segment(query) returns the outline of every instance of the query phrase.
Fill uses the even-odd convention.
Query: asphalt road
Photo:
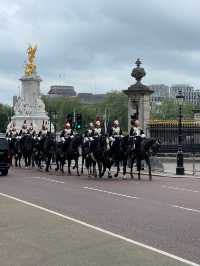
[[[139,265],[188,265],[173,258],[168,257],[156,251],[161,250],[193,262],[200,264],[200,179],[190,178],[183,178],[177,179],[165,177],[154,177],[152,182],[148,181],[147,177],[142,177],[142,181],[132,180],[101,180],[89,179],[85,176],[64,176],[56,175],[53,171],[49,174],[36,170],[16,169],[12,168],[8,177],[0,177],[0,228],[1,234],[0,243],[1,247],[0,256],[0,265]],[[2,195],[1,193],[32,203],[37,206],[31,206]],[[38,205],[47,208],[43,210],[37,208]],[[69,219],[69,217],[76,218],[78,222]],[[57,213],[49,213],[46,209],[53,211]],[[88,224],[80,224],[79,220]],[[15,240],[18,247],[17,252],[15,245]],[[148,245],[149,249],[141,245]],[[92,225],[98,228],[90,227]],[[59,216],[61,213],[64,217]],[[23,248],[24,252],[20,253]],[[155,251],[150,248],[155,248]]]

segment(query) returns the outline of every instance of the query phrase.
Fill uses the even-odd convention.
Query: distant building
[[[66,86],[60,85],[54,85],[52,86],[51,86],[47,96],[45,97],[77,97],[80,99],[81,103],[88,104],[94,104],[103,101],[105,97],[105,94],[101,94],[83,93],[79,93],[77,94],[73,86],[69,86],[65,85]]]
[[[93,103],[93,94],[91,93],[78,93],[77,97],[79,98],[82,103],[88,104]]]
[[[172,85],[170,89],[170,98],[176,98],[176,94],[177,95],[179,90],[181,90],[185,98],[185,102],[191,103],[196,105],[197,104],[199,103],[200,90],[194,89],[194,87],[186,84],[175,84],[177,85]]]
[[[76,96],[80,98],[81,103],[89,104],[93,104],[103,101],[105,97],[105,94],[100,94],[84,93],[80,93]]]
[[[169,86],[167,86],[163,84],[156,84],[148,86],[155,91],[154,92],[151,96],[150,98],[151,102],[157,104],[161,103],[164,99],[169,98]]]
[[[49,91],[48,94],[49,96],[54,97],[58,96],[69,97],[74,97],[76,96],[76,92],[73,86],[68,86],[58,85],[55,85],[51,86]]]

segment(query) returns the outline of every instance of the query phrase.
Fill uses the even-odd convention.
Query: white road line
[[[115,192],[103,190],[95,188],[89,187],[82,187],[85,189],[95,191],[101,192],[109,194],[118,196],[128,198],[135,199],[139,199],[139,197],[133,196],[122,194],[117,193]]]
[[[35,179],[39,179],[54,183],[64,184],[66,182],[56,180],[54,179],[42,177],[33,177],[35,176],[29,178]]]
[[[136,199],[143,199],[139,197],[136,197],[128,195],[121,194],[114,192],[103,190],[95,188],[89,187],[82,187],[85,189],[93,191],[96,191],[109,194],[118,196],[127,198]],[[182,206],[167,204],[167,206],[175,208],[183,209],[187,211],[198,213],[200,213],[200,210],[196,209],[188,208]]]
[[[169,189],[173,190],[176,190],[188,192],[199,193],[200,191],[196,190],[195,190],[184,188],[179,187],[167,186],[164,185],[160,187]]]
[[[7,194],[1,193],[0,192],[0,196],[2,196],[16,201],[24,204],[38,209],[43,211],[57,216],[62,218],[73,222],[83,226],[94,230],[105,234],[116,238],[132,244],[146,249],[165,256],[180,262],[193,266],[200,266],[200,264],[190,261],[170,253],[164,251],[153,247],[134,240],[112,232],[96,226],[89,224],[85,222],[63,214],[54,211],[43,207],[21,199],[12,196]]]
[[[171,205],[171,207],[176,208],[182,209],[188,211],[198,213],[200,213],[200,210],[198,209],[187,208],[182,206],[175,205]]]

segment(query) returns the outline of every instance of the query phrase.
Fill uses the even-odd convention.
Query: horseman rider
[[[109,136],[110,145],[112,146],[113,142],[114,144],[115,139],[121,136],[122,136],[122,130],[119,125],[119,121],[117,120],[116,119],[113,123],[113,127],[110,129]]]
[[[28,130],[27,129],[27,125],[26,120],[24,120],[24,123],[23,123],[21,132],[23,135],[27,134]]]
[[[47,120],[45,124],[44,121],[43,121],[41,133],[42,137],[45,137],[46,136],[48,132],[47,122]]]
[[[95,124],[94,132],[94,136],[99,136],[103,134],[103,131],[101,127],[101,123],[98,119]]]
[[[32,121],[28,129],[28,131],[32,136],[34,133],[33,124]]]
[[[90,122],[89,125],[89,127],[85,133],[85,141],[91,140],[89,141],[93,140],[94,134],[94,126],[93,122]]]
[[[132,127],[131,127],[129,135],[134,137],[138,137],[145,138],[145,135],[143,130],[140,126],[140,124],[139,120],[136,120],[131,122]]]
[[[113,123],[113,127],[111,129],[109,133],[109,136],[112,137],[121,136],[122,135],[122,131],[119,125],[119,121],[117,120],[116,119]]]
[[[12,134],[12,136],[15,137],[17,136],[16,124],[13,122],[12,129],[11,128]]]
[[[66,122],[63,130],[61,134],[61,138],[67,139],[68,138],[73,136],[73,131],[69,122]]]

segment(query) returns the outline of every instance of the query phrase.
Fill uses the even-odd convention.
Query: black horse
[[[74,165],[73,169],[77,168],[77,174],[79,177],[79,165],[78,163],[80,155],[80,148],[83,142],[83,138],[81,135],[77,134],[77,135],[67,138],[66,139],[56,143],[55,154],[56,152],[55,158],[56,156],[56,166],[55,170],[57,171],[60,170],[63,174],[64,172],[64,167],[66,160],[68,163],[68,174],[71,174],[71,163],[74,159],[75,163],[75,167]]]
[[[45,136],[42,143],[43,143],[42,150],[42,156],[43,160],[45,163],[46,164],[45,171],[48,172],[51,164],[51,161],[54,155],[55,149],[55,142],[54,138],[52,134],[48,133],[47,136]]]
[[[42,167],[42,157],[43,153],[42,148],[40,137],[34,137],[33,140],[33,146],[32,161],[32,166],[33,168],[36,164],[40,170]]]
[[[66,157],[65,152],[67,143],[62,141],[60,142],[56,142],[55,145],[55,152],[56,166],[55,171],[56,171],[60,170],[63,174],[64,172],[64,167],[66,159]]]
[[[23,150],[22,141],[21,137],[17,137],[13,139],[14,143],[13,141],[13,148],[15,163],[15,167],[19,167],[17,166],[21,167],[21,161],[23,154]]]
[[[83,175],[83,171],[84,163],[85,163],[86,168],[88,172],[88,176],[92,175],[90,174],[95,174],[95,170],[96,162],[93,160],[90,147],[91,147],[91,141],[87,140],[89,141],[87,141],[83,143],[81,148],[82,152],[82,163],[81,172]]]
[[[128,157],[130,154],[131,146],[130,148],[129,136],[127,135],[128,136],[123,136],[115,137],[115,139],[113,143],[111,145],[110,154],[112,159],[112,163],[113,163],[116,165],[117,169],[117,171],[114,176],[117,177],[118,177],[120,169],[120,165],[122,162],[123,170],[123,178],[126,178],[126,172]]]
[[[71,168],[70,170],[72,160],[76,161],[75,162],[75,166],[72,168],[75,169],[76,167],[77,171],[77,175],[79,176],[80,175],[79,170],[79,166],[78,161],[79,163],[80,152],[81,146],[83,142],[83,137],[81,135],[77,134],[73,138],[69,138],[65,141],[67,142],[65,147],[66,147],[65,153],[67,162],[68,162],[68,174],[71,174]]]
[[[107,139],[107,137],[103,135],[101,135],[93,138],[95,139],[92,141],[90,149],[91,149],[91,153],[92,159],[96,162],[98,167],[99,177],[101,178],[103,177],[105,173],[107,168],[110,170],[112,164],[110,163],[109,154],[109,145]],[[110,178],[110,173],[109,176]],[[96,174],[96,171],[95,172]]]
[[[139,136],[135,138],[135,146],[134,155],[132,163],[136,160],[138,175],[138,180],[140,180],[141,176],[140,174],[141,170],[141,162],[143,159],[146,163],[148,167],[149,173],[149,179],[151,182],[152,178],[151,168],[150,157],[151,155],[156,153],[158,150],[160,146],[159,141],[158,141],[154,138],[144,138],[144,139]]]
[[[25,164],[25,166],[26,168],[31,166],[32,157],[33,147],[33,140],[31,135],[29,134],[27,134],[23,136],[21,140],[22,146],[22,153],[24,158]]]

